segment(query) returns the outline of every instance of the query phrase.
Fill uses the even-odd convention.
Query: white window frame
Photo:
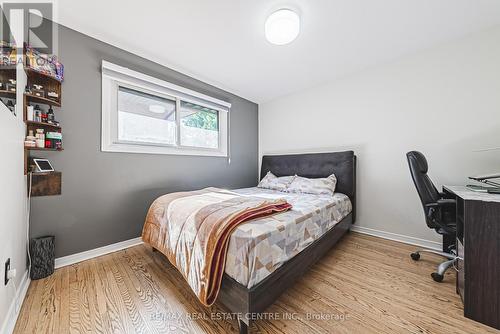
[[[106,61],[102,61],[102,117],[101,150],[105,152],[139,153],[148,154],[193,155],[205,156],[228,157],[229,137],[229,115],[231,104],[226,102],[162,80],[111,63]],[[120,86],[176,101],[176,144],[172,145],[148,143],[127,142],[118,140],[118,90]],[[190,102],[198,104],[218,111],[219,144],[217,149],[184,146],[180,144],[180,132],[181,128],[180,101]]]

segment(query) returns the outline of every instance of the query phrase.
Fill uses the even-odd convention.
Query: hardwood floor
[[[268,319],[256,320],[251,333],[494,333],[500,332],[463,317],[462,303],[455,291],[455,272],[447,272],[443,283],[434,283],[429,275],[440,258],[425,254],[419,262],[413,262],[408,255],[416,247],[351,232],[269,309]],[[206,309],[200,304],[180,275],[161,254],[144,245],[135,247],[59,269],[49,278],[32,282],[16,325],[14,333],[237,333],[237,321],[224,314],[224,310],[216,306]]]

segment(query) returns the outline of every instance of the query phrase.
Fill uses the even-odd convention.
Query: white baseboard
[[[22,303],[26,296],[30,282],[28,275],[28,270],[24,274],[19,287],[16,292],[15,296],[10,305],[5,319],[3,324],[0,329],[0,333],[9,334],[13,333],[19,314]]]
[[[442,250],[442,243],[418,238],[417,238],[389,232],[377,230],[360,226],[353,225],[351,229],[352,231],[361,233],[386,239],[400,242],[417,246],[424,248],[432,249],[440,251]]]
[[[141,238],[139,237],[133,239],[127,240],[113,244],[82,252],[58,258],[55,259],[55,269],[70,265],[93,258],[114,252],[134,246],[138,245],[143,243]]]

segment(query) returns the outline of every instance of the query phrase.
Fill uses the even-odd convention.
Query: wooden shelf
[[[35,70],[29,67],[25,66],[24,67],[25,71],[27,75],[36,75],[44,77],[50,79],[54,80],[60,83],[63,81],[51,75],[41,72]]]
[[[17,69],[17,65],[13,65],[11,64],[7,65],[6,66],[4,62],[0,62],[0,66],[2,71],[11,71],[15,72]]]
[[[48,98],[42,97],[37,96],[25,93],[24,92],[24,96],[30,101],[36,103],[44,104],[52,106],[61,107],[61,103],[59,102]]]
[[[32,175],[35,176],[35,175],[38,176],[46,176],[55,174],[59,174],[62,172],[52,171],[48,171],[46,172],[32,172]]]
[[[9,97],[16,98],[16,92],[9,91],[5,90],[0,90],[0,96],[7,96]]]
[[[62,176],[61,172],[55,172],[32,173],[31,197],[60,195],[62,186]],[[28,186],[28,192],[29,190],[29,184]]]
[[[63,79],[50,74],[38,71],[28,65],[27,52],[24,58],[25,63],[24,68],[27,78],[26,86],[34,91],[23,92],[23,114],[26,127],[26,133],[28,134],[29,130],[34,130],[38,128],[44,129],[44,132],[62,132],[62,127],[59,125],[55,125],[43,122],[28,121],[27,114],[27,109],[29,105],[34,105],[39,104],[44,110],[44,106],[61,107],[62,103],[62,83]],[[52,172],[50,173],[37,173],[33,174],[33,196],[41,196],[56,195],[61,193],[61,172]],[[55,152],[62,151],[65,149],[49,148],[24,147],[24,170],[26,175],[32,168],[32,162],[33,156],[37,156],[37,152]],[[36,85],[42,86],[43,96],[37,96],[32,92],[35,92]],[[46,92],[53,92],[57,94],[59,98],[49,98]],[[8,82],[8,77],[0,82]],[[34,60],[37,54],[32,54]]]
[[[59,149],[55,148],[45,148],[29,147],[25,147],[25,150],[30,151],[61,151],[65,150],[63,148]]]
[[[61,126],[57,126],[52,124],[41,122],[29,121],[24,122],[29,126],[43,127],[57,129],[57,130],[61,130],[62,129]]]
[[[46,123],[42,122],[26,121],[26,125],[31,126],[37,126],[45,128],[49,128],[59,130],[63,129],[60,127],[62,126]]]

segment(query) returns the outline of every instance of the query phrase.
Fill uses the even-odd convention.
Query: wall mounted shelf
[[[27,99],[27,100],[31,102],[36,103],[44,104],[59,107],[61,107],[61,103],[55,100],[49,99],[50,98],[41,97],[25,93],[24,95]]]
[[[17,80],[16,72],[16,68],[9,65],[3,65],[5,61],[0,61],[2,63],[0,73],[0,82],[2,83],[2,87],[0,89],[0,97],[2,97],[2,101],[0,102],[7,106],[7,101],[3,99],[15,100],[12,103],[16,104],[16,94],[18,87],[14,87],[15,91],[9,90],[7,88],[7,84],[12,80]],[[2,53],[3,57],[5,55]]]
[[[26,91],[24,86],[17,89],[23,89],[23,99],[24,119],[26,126],[26,136],[31,130],[34,134],[37,129],[45,129],[44,133],[51,132],[62,132],[62,126],[41,122],[36,122],[27,118],[27,109],[29,105],[34,106],[39,105],[43,111],[47,109],[42,106],[62,107],[62,78],[56,77],[47,73],[38,71],[29,66],[30,61],[36,61],[39,54],[30,47],[25,45],[24,52],[24,71],[26,75]],[[48,196],[61,194],[62,176],[62,172],[51,172],[49,173],[32,173],[32,196]],[[24,147],[25,163],[25,174],[35,169],[32,159],[38,154],[63,151],[63,148],[48,148]],[[50,91],[58,95],[56,99],[47,97]],[[34,94],[40,92],[41,97]],[[60,109],[56,109],[55,113],[60,112]]]
[[[44,148],[30,147],[26,147],[24,148],[28,151],[61,151],[65,150],[63,148],[59,149],[55,148]]]
[[[60,195],[62,187],[62,173],[54,171],[55,172],[39,173],[32,173],[31,195],[32,197]]]
[[[5,90],[0,90],[0,96],[15,98],[16,94],[16,92],[9,91]]]
[[[41,122],[30,121],[26,121],[24,122],[28,125],[27,126],[36,128],[36,127],[40,128],[41,127],[43,128],[47,128],[59,130],[63,129],[59,126],[47,123]]]
[[[63,81],[59,79],[49,74],[48,74],[35,70],[28,66],[25,66],[24,69],[27,75],[30,76],[39,76],[47,78],[47,79],[56,81],[60,83]]]

